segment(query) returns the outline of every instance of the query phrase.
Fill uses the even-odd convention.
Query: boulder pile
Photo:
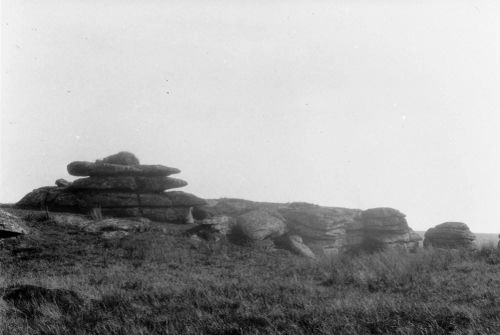
[[[34,190],[21,199],[15,206],[19,208],[41,208],[53,211],[63,211],[89,214],[93,213],[106,216],[123,217],[144,217],[155,221],[183,223],[190,220],[192,207],[205,205],[205,200],[181,191],[164,191],[186,186],[187,182],[169,176],[180,172],[180,169],[159,165],[141,165],[134,154],[126,152],[122,152],[94,162],[75,161],[66,166],[70,175],[85,177],[77,179],[71,183],[59,178],[54,187],[44,187]]]
[[[437,248],[453,249],[466,248],[474,248],[474,244],[473,242],[476,238],[465,223],[459,222],[446,222],[433,227],[425,232],[424,247],[428,247],[431,246]]]

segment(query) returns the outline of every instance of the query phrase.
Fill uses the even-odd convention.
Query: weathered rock
[[[107,240],[114,240],[121,239],[129,235],[130,235],[130,233],[126,231],[106,231],[101,234],[101,237]]]
[[[150,219],[154,221],[174,223],[179,223],[184,224],[188,223],[189,208],[183,207],[176,207],[174,208],[142,208],[142,216]]]
[[[146,221],[142,221],[122,219],[110,218],[96,221],[91,221],[85,226],[84,230],[88,232],[104,232],[115,231],[138,232],[142,232],[146,231],[150,229],[150,223]]]
[[[55,181],[56,186],[61,187],[69,187],[72,183],[64,179],[60,178]]]
[[[132,153],[124,151],[123,151],[116,154],[105,157],[102,161],[104,163],[123,165],[138,165],[140,164],[138,158]]]
[[[13,237],[20,235],[27,234],[27,229],[23,226],[22,221],[20,218],[1,209],[0,210],[0,238],[4,238]]]
[[[306,203],[292,203],[288,206],[279,210],[280,214],[285,218],[290,230],[298,235],[312,239],[336,239],[346,234],[347,225],[356,226],[356,220],[360,217],[361,211],[354,209],[328,207],[324,207]]]
[[[186,192],[180,191],[168,191],[170,192],[159,193],[164,197],[169,199],[174,207],[179,206],[184,206],[188,207],[197,206],[202,206],[206,204],[206,201],[192,194]]]
[[[405,218],[405,215],[396,209],[383,207],[384,208],[374,208],[363,211],[362,216],[363,225],[365,230],[372,232],[385,231],[406,232],[408,229],[408,225]]]
[[[146,193],[140,194],[121,192],[106,192],[75,190],[70,190],[59,188],[42,188],[33,191],[21,199],[16,205],[18,208],[47,208],[50,210],[69,210],[83,213],[87,213],[89,209],[96,207],[106,208],[135,207],[189,207],[206,204],[204,200],[191,194],[179,191],[175,191],[158,193]]]
[[[258,209],[274,211],[279,208],[287,205],[284,204],[272,203],[261,202],[257,202],[241,199],[225,198],[220,199],[213,199],[208,202],[207,206],[203,207],[204,211],[210,216],[219,215],[228,215],[236,217],[242,214]]]
[[[284,234],[286,230],[286,225],[282,216],[278,213],[265,210],[254,210],[237,217],[237,224],[242,233],[251,240],[261,240],[280,236]]]
[[[189,213],[189,208],[185,207],[165,208],[160,207],[154,208],[147,208],[149,207],[141,208],[136,207],[134,208],[102,208],[102,213],[104,216],[121,217],[143,217],[151,220],[159,222],[179,223],[186,224]]]
[[[205,207],[206,206],[195,206],[197,207],[193,207],[192,214],[194,219],[197,220],[203,220],[212,217],[212,216],[207,210]]]
[[[144,191],[151,192],[159,192],[170,189],[179,188],[183,187],[188,185],[188,183],[181,179],[169,177],[135,177],[136,182],[137,186],[137,191],[146,192]]]
[[[426,231],[425,235],[424,244],[425,248],[431,246],[437,248],[455,249],[464,248],[474,248],[474,244],[473,242],[476,238],[474,234],[473,235],[465,223],[457,222],[445,222],[434,227]]]
[[[120,177],[88,177],[75,180],[70,187],[71,189],[80,190],[84,189],[88,190],[119,191],[142,192],[160,192],[169,189],[178,188],[188,185],[184,180],[168,177],[142,177],[122,176]]]
[[[216,216],[202,220],[200,225],[203,226],[208,226],[215,231],[225,235],[229,234],[234,227],[237,223],[236,219],[232,217],[224,215],[218,215],[220,216]]]
[[[82,215],[66,214],[51,214],[50,217],[56,224],[63,226],[67,226],[79,228],[83,228],[87,226],[91,221],[89,218]]]
[[[280,214],[285,218],[291,233],[302,237],[308,245],[318,252],[328,255],[338,254],[350,243],[354,243],[363,238],[360,232],[361,226],[359,220],[361,216],[361,210],[332,207],[324,207],[306,203],[292,203],[286,207],[279,210]]]
[[[423,239],[419,235],[413,232],[409,227],[404,214],[393,208],[382,207],[380,208],[374,208],[363,211],[362,216],[363,231],[365,238],[382,243],[387,246],[395,246],[402,247],[406,249],[413,249],[418,246],[418,242]]]
[[[315,254],[312,251],[303,241],[301,237],[297,235],[287,234],[275,240],[275,244],[280,247],[288,250],[296,254],[306,257],[312,258],[316,258]]]
[[[180,169],[158,165],[124,165],[104,163],[95,163],[89,162],[77,161],[69,164],[67,167],[69,174],[76,176],[167,176],[173,174],[179,173]]]
[[[15,206],[18,208],[27,208],[44,209],[46,200],[51,194],[56,195],[60,193],[63,189],[63,188],[52,186],[42,187],[34,190],[25,195],[21,200],[17,202]]]
[[[137,185],[134,177],[128,176],[122,176],[120,177],[90,177],[77,179],[71,184],[70,188],[74,190],[97,190],[114,191],[112,190],[121,191],[137,191]]]

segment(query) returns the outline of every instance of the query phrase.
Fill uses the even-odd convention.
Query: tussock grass
[[[103,240],[98,236],[47,222],[31,222],[42,234],[36,239],[17,239],[0,250],[0,294],[9,286],[26,284],[75,292],[83,301],[77,308],[65,308],[56,301],[34,301],[22,308],[30,308],[33,313],[26,313],[11,303],[0,301],[0,334],[206,334],[500,334],[500,268],[497,249],[487,245],[474,251],[419,250],[415,253],[387,250],[372,254],[362,253],[315,261],[295,256],[282,250],[272,252],[247,245],[235,245],[222,240],[193,248],[179,226],[154,225],[150,231],[129,236],[120,240]]]

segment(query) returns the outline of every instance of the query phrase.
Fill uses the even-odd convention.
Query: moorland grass
[[[313,260],[297,257],[283,250],[271,252],[247,245],[241,246],[228,243],[208,243],[194,249],[178,226],[154,225],[150,231],[111,241],[75,228],[63,227],[47,219],[30,223],[36,234],[10,241],[0,250],[0,292],[13,285],[27,284],[75,291],[84,301],[73,309],[60,305],[57,301],[31,300],[28,314],[25,305],[0,300],[0,334],[6,334],[214,334],[500,334],[500,255],[494,246],[485,246],[476,251],[419,250],[415,253],[387,250],[371,254],[363,253]]]

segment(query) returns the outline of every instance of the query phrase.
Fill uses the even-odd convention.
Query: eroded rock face
[[[6,238],[13,237],[26,234],[28,230],[23,226],[22,221],[20,218],[1,209],[0,210],[0,238]]]
[[[259,209],[257,210],[253,210],[237,217],[237,225],[241,232],[249,239],[255,241],[278,237],[284,234],[286,230],[286,225],[283,219],[279,213]]]
[[[476,238],[465,223],[459,222],[445,222],[434,227],[426,231],[425,235],[424,244],[425,248],[431,246],[437,248],[455,249],[464,248],[474,248],[474,244],[473,242]]]

